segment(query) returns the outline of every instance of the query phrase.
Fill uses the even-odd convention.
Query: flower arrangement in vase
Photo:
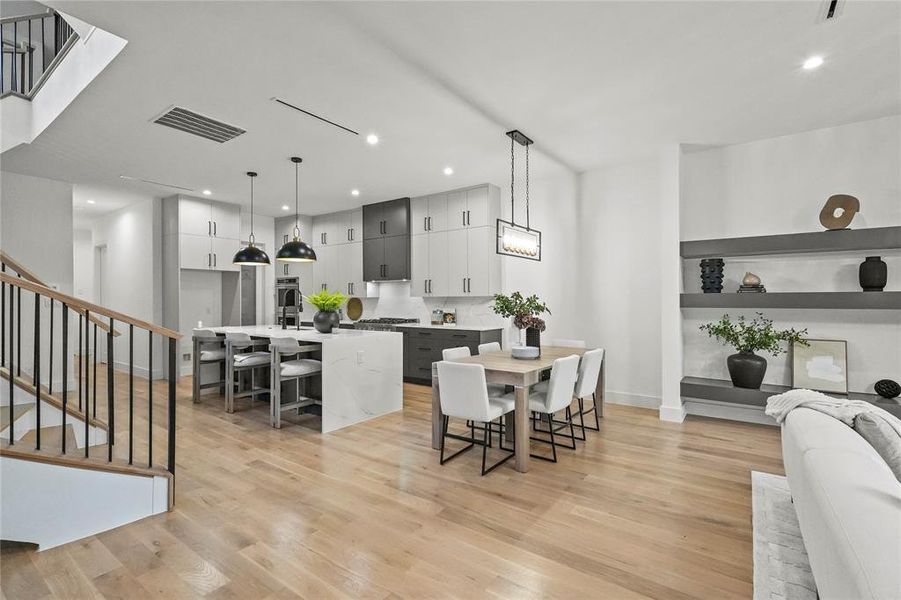
[[[535,295],[525,297],[518,291],[509,295],[499,294],[494,295],[493,312],[505,318],[512,318],[514,326],[526,332],[526,345],[540,348],[540,334],[546,330],[546,323],[539,315],[551,313],[546,304]]]

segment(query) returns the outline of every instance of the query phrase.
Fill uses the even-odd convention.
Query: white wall
[[[73,290],[73,278],[72,187],[69,183],[6,172],[1,172],[0,177],[0,238],[3,250],[46,283],[64,293],[71,294]],[[22,292],[22,370],[32,374],[33,350],[33,300],[31,294]],[[54,334],[57,346],[61,338],[60,309],[57,304]],[[42,352],[42,379],[46,384],[49,365],[49,353]],[[55,359],[53,379],[58,383],[62,381],[61,362],[57,355]],[[45,334],[42,338],[42,349],[49,348],[49,328],[44,327]],[[49,318],[49,302],[45,302],[42,311],[42,318]]]
[[[581,335],[590,345],[606,348],[606,380],[608,401],[655,407],[659,405],[661,394],[661,278],[660,235],[662,224],[660,218],[662,176],[660,157],[651,157],[622,164],[595,169],[582,175],[579,227],[581,261],[578,276],[558,283],[570,294],[579,296],[578,320],[581,326]]]
[[[275,302],[274,289],[278,266],[274,258],[280,247],[276,245],[275,234],[275,219],[271,217],[255,214],[253,226],[256,245],[260,245],[269,256],[272,266],[257,268],[257,304],[256,308],[257,324],[274,324]],[[241,242],[248,241],[250,231],[250,212],[242,209],[240,227]]]
[[[94,298],[94,247],[92,230],[88,229],[73,229],[73,275],[74,283],[73,295],[82,299],[93,302]]]
[[[93,220],[92,245],[94,249],[100,246],[106,247],[103,269],[101,298],[103,306],[152,323],[162,323],[161,300],[161,279],[160,236],[161,226],[159,201],[149,196],[133,196],[134,203]],[[134,353],[136,373],[145,376],[148,364],[147,333],[142,330],[135,332]],[[128,368],[128,326],[120,324],[116,328],[123,333],[115,341],[115,363],[118,368]],[[154,339],[154,377],[162,376],[163,342],[159,339]],[[82,194],[95,194],[94,190],[86,190],[76,185],[76,203]],[[98,352],[98,356],[105,357],[105,352]]]
[[[850,226],[855,229],[901,225],[901,116],[897,116],[686,154],[681,158],[682,240],[821,231],[817,215],[830,194],[846,193],[858,196],[862,209]],[[872,392],[876,379],[901,377],[901,320],[898,311],[809,310],[766,310],[779,327],[807,328],[809,337],[848,340],[849,389]],[[734,291],[747,270],[760,275],[769,292],[792,291],[859,291],[857,267],[867,254],[882,254],[889,266],[888,290],[901,290],[901,252],[888,253],[874,252],[726,259],[724,291]],[[724,311],[693,309],[683,311],[684,374],[729,379],[724,358],[732,352],[697,330],[701,324],[717,319]],[[768,356],[769,368],[764,382],[791,385],[791,372],[788,354],[775,358]],[[698,260],[683,261],[683,283],[687,292],[700,292]],[[742,311],[730,310],[729,315],[738,316]]]

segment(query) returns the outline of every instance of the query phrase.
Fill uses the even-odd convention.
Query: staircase
[[[178,333],[50,289],[32,272],[0,250],[0,475],[0,540],[37,544],[42,550],[171,509],[174,501],[175,449],[175,363]],[[156,382],[135,376],[134,344],[139,340],[147,345],[147,372],[152,374],[155,339],[168,359],[168,380]],[[127,352],[126,371],[114,370],[116,352]]]
[[[70,15],[47,8],[43,12],[0,18],[0,37],[2,41],[2,59],[0,65],[0,153],[31,142],[53,122],[68,106],[118,55],[128,42],[124,39],[86,23]]]

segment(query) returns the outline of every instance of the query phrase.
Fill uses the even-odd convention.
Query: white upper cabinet
[[[240,239],[240,207],[236,205],[214,202],[211,206],[211,217],[213,228],[212,237],[231,239]]]
[[[335,267],[339,277],[336,285],[331,287],[332,291],[336,289],[349,296],[366,297],[366,286],[363,280],[362,247],[362,242],[342,244],[337,248],[337,263]]]
[[[311,241],[312,245],[338,245],[356,242],[362,242],[362,208],[349,211],[313,216]]]
[[[212,268],[212,257],[211,240],[207,235],[178,234],[179,248],[180,268],[187,269],[197,269],[208,270]]]
[[[501,283],[501,261],[495,250],[496,220],[500,211],[500,190],[496,186],[485,184],[411,200],[411,219],[414,233],[411,245],[412,278],[411,293],[415,296],[455,297],[460,296],[489,296],[499,291]]]
[[[362,215],[362,208],[361,208],[346,212],[345,225],[347,232],[347,240],[352,243],[361,243],[363,238],[362,231],[363,218]],[[362,282],[362,261],[360,277]]]
[[[333,215],[317,215],[312,218],[312,234],[310,242],[314,247],[324,246],[330,243],[327,239],[332,232],[332,241],[334,241],[334,234],[332,230],[333,222]]]
[[[211,249],[213,256],[213,260],[212,269],[220,271],[240,271],[240,266],[232,264],[233,258],[240,248],[240,241],[235,239],[215,237],[211,239]]]
[[[178,206],[178,233],[182,234],[212,236],[212,210],[210,201],[185,197],[179,197]]]

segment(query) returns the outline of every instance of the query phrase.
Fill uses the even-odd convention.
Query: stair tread
[[[35,405],[32,403],[23,403],[21,404],[14,404],[13,409],[13,421],[17,420],[22,416],[30,411]],[[0,431],[5,430],[8,426],[10,422],[9,409],[9,405],[0,406]]]
[[[60,455],[58,450],[34,450],[33,446],[29,447],[18,443],[12,447],[5,441],[0,441],[0,455],[9,457],[74,467],[147,476],[158,476],[171,478],[171,474],[166,469],[157,466],[151,467],[137,464],[129,465],[126,460],[115,458],[110,462],[105,454],[101,456],[92,455],[89,459],[83,456],[83,449],[79,452],[72,453],[67,451],[67,455]]]
[[[30,394],[34,395],[34,387],[33,378],[27,374],[16,375],[14,381],[16,385]],[[40,385],[42,401],[52,404],[61,410],[63,404],[61,396],[55,393],[51,395],[46,386]],[[71,397],[72,393],[70,390],[70,398],[66,405],[66,412],[72,417],[83,421],[87,417],[84,413],[77,408],[77,404],[73,404]],[[107,429],[107,424],[95,418],[87,416],[90,426],[97,427],[103,429]],[[9,380],[9,370],[5,367],[0,367],[0,379]]]

